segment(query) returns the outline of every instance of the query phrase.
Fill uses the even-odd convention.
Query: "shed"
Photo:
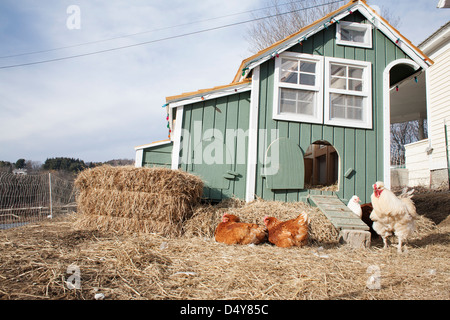
[[[257,196],[269,200],[292,201],[306,201],[312,195],[335,195],[345,202],[356,193],[364,203],[370,201],[372,183],[382,179],[389,188],[390,182],[389,160],[390,148],[390,115],[397,105],[391,104],[390,93],[396,84],[427,69],[433,62],[419,49],[404,37],[364,1],[352,0],[342,7],[282,40],[246,59],[240,65],[232,82],[223,86],[167,97],[166,104],[170,140],[136,148],[136,166],[163,165],[200,175],[205,182],[204,197],[213,200],[221,200],[232,196],[251,201]]]

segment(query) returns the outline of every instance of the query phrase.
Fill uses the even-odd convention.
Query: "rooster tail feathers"
[[[409,198],[410,200],[413,196],[414,191],[415,193],[415,189],[411,189],[410,191],[406,191],[409,189],[406,187],[402,189],[402,193],[399,196],[400,199],[405,198]]]
[[[411,216],[412,218],[417,219],[418,217],[418,215],[416,211],[416,207],[415,207],[414,203],[411,198],[407,197],[408,198],[402,198],[401,201],[405,204],[407,211]]]

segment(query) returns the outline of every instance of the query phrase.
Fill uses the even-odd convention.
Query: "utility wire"
[[[197,24],[210,21],[221,19],[244,14],[273,8],[279,6],[284,6],[289,4],[307,1],[308,0],[300,0],[284,3],[279,5],[275,5],[262,8],[249,10],[245,11],[202,20],[195,21],[176,25],[173,26],[163,27],[145,31],[119,36],[98,40],[66,46],[48,49],[29,52],[0,56],[0,59],[3,59],[31,55],[55,51],[77,47],[100,43],[120,39],[161,31]]]
[[[19,67],[24,66],[34,65],[65,60],[99,54],[123,49],[130,48],[153,43],[165,41],[197,34],[213,31],[226,28],[244,24],[261,20],[298,12],[322,6],[337,3],[343,0],[337,0],[335,1],[330,1],[330,2],[305,8],[290,11],[273,15],[266,16],[243,21],[210,28],[196,31],[173,36],[152,40],[129,45],[121,46],[87,53],[57,58],[26,63],[16,64],[12,65],[0,66],[0,69],[6,69]]]

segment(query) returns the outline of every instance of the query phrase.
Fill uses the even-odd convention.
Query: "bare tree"
[[[299,1],[291,0],[287,1],[277,0],[267,0],[267,9],[263,10],[259,15],[254,15],[254,19],[266,16],[270,18],[258,20],[250,26],[246,38],[250,43],[251,51],[256,52],[264,49],[276,42],[296,32],[300,29],[308,25],[340,7],[346,1],[326,0],[306,0]]]
[[[349,1],[345,0],[267,0],[265,9],[258,15],[254,14],[253,16],[257,21],[249,27],[246,39],[250,45],[250,51],[257,52],[266,48],[278,41],[296,32],[306,26],[334,11]],[[380,7],[380,15],[390,22],[394,27],[398,27],[400,20],[399,16],[395,16],[387,7]],[[259,19],[260,18],[265,16],[269,18],[263,19]]]
[[[419,120],[407,121],[409,122],[397,123],[391,124],[390,136],[391,144],[391,165],[401,165],[405,164],[405,145],[411,143],[418,141],[428,136],[427,123],[424,119],[423,125],[423,129],[420,129]]]

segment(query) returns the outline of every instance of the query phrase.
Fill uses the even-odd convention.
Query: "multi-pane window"
[[[327,58],[325,69],[326,84],[325,97],[325,123],[329,124],[362,127],[371,127],[371,121],[371,64],[367,62],[346,60],[333,58]]]
[[[322,123],[330,125],[366,128],[372,127],[371,76],[371,63],[362,61],[303,54],[285,52],[276,59],[273,118],[279,120],[294,121],[312,123]]]
[[[323,58],[310,55],[293,53],[288,52],[283,54],[280,58],[277,59],[275,76],[276,80],[276,87],[274,101],[277,108],[274,108],[274,118],[282,120],[288,120],[295,119],[299,121],[312,122],[321,122],[323,113],[321,106],[323,100],[322,85],[322,72]]]

